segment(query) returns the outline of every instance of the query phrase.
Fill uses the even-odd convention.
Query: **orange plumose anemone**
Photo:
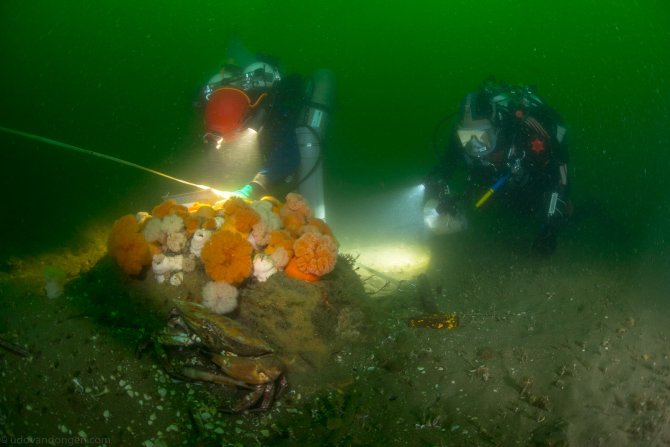
[[[305,220],[312,217],[312,211],[309,205],[304,197],[299,194],[295,193],[289,193],[286,197],[286,201],[279,211],[282,216],[289,213],[295,213],[303,216]]]
[[[308,219],[312,217],[312,211],[304,197],[296,193],[289,193],[286,197],[286,201],[280,209],[280,215],[284,228],[289,231],[292,235],[297,236],[301,233],[301,229],[308,221]]]
[[[215,281],[224,281],[230,284],[239,284],[251,275],[252,269],[252,256],[253,248],[251,244],[240,235],[234,232],[222,229],[213,234],[202,249],[201,256],[207,274]]]
[[[166,200],[153,208],[150,214],[154,217],[162,218],[168,215],[170,210],[174,206],[176,206],[176,202],[173,200]]]
[[[130,275],[137,275],[141,273],[144,267],[150,265],[152,260],[151,247],[140,232],[140,227],[134,215],[125,215],[114,222],[108,241],[108,252],[116,261],[123,271]]]
[[[185,219],[189,214],[188,208],[182,205],[178,205],[175,200],[171,199],[166,200],[152,209],[151,214],[154,217],[163,218],[171,214],[175,214]]]
[[[207,205],[203,205],[196,211],[196,215],[199,216],[206,218],[212,218],[216,217],[217,213],[211,206]]]
[[[223,210],[223,214],[225,221],[225,225],[242,233],[247,235],[251,232],[253,225],[260,221],[260,217],[258,213],[251,208],[244,200],[238,197],[232,197],[224,203]]]
[[[337,258],[337,245],[331,236],[326,235],[322,235],[318,233],[306,232],[295,241],[293,245],[296,266],[300,271],[318,276],[322,276],[330,272],[334,269]]]
[[[298,267],[296,258],[291,258],[285,268],[284,273],[289,277],[309,282],[314,282],[319,280],[319,276],[301,271]]]
[[[192,203],[188,208],[189,213],[194,213],[198,212],[201,208],[206,207],[212,207],[210,204],[196,201],[197,202]]]
[[[280,230],[273,230],[269,235],[269,241],[267,246],[265,249],[265,253],[269,255],[273,253],[280,247],[284,248],[287,253],[289,258],[293,256],[293,245],[294,241],[290,234],[286,231]]]
[[[321,234],[331,236],[336,243],[337,243],[333,235],[332,231],[325,221],[321,219],[312,217],[308,219],[306,225],[303,227],[302,232],[314,232],[313,230]]]
[[[197,215],[191,214],[185,219],[184,218],[184,223],[187,234],[190,235],[194,234],[200,227],[200,219]]]
[[[281,217],[284,229],[288,231],[291,235],[296,236],[300,234],[302,229],[306,222],[305,218],[302,215],[294,213],[289,213]]]
[[[217,228],[217,224],[215,219],[213,218],[208,218],[203,222],[202,227],[204,229],[210,230],[214,230]]]

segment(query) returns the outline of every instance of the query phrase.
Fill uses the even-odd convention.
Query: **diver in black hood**
[[[477,92],[467,94],[462,103],[460,113],[445,155],[425,181],[427,202],[425,222],[434,233],[446,233],[458,231],[465,226],[465,210],[471,206],[482,207],[495,193],[514,205],[520,205],[537,216],[540,228],[532,244],[533,250],[544,255],[555,251],[559,229],[572,213],[572,205],[569,197],[567,140],[566,127],[557,113],[543,102],[530,86],[514,86],[488,81]],[[467,174],[466,186],[460,193],[450,188],[455,173],[460,170]]]

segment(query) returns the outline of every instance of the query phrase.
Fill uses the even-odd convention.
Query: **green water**
[[[577,0],[549,6],[534,1],[426,2],[414,6],[375,1],[362,3],[279,1],[110,2],[106,1],[28,2],[8,0],[0,3],[0,58],[2,65],[0,124],[45,136],[177,174],[181,167],[170,162],[197,144],[199,117],[191,104],[201,86],[222,60],[230,36],[237,35],[250,49],[278,56],[284,71],[308,74],[322,66],[334,70],[338,81],[338,105],[327,140],[326,173],[332,196],[339,188],[352,186],[371,191],[383,185],[416,181],[432,166],[440,154],[432,145],[434,127],[442,117],[454,110],[461,96],[491,74],[508,81],[536,84],[543,97],[563,114],[572,131],[571,166],[575,203],[589,208],[595,201],[631,228],[650,230],[659,217],[667,218],[668,200],[666,173],[670,165],[668,153],[669,80],[670,9],[660,0],[608,2],[607,6],[587,6]],[[143,195],[148,187],[162,193],[175,187],[130,169],[1,134],[3,157],[1,172],[5,206],[14,211],[31,231],[12,238],[19,247],[34,239],[35,217],[53,214],[62,236],[85,216],[112,215],[152,205],[157,199]]]

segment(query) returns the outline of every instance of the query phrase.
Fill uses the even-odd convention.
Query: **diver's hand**
[[[451,234],[459,232],[467,228],[467,220],[464,214],[456,210],[450,211],[445,210],[444,208],[440,210],[440,202],[435,199],[429,199],[424,206],[424,222],[428,229],[434,234]]]

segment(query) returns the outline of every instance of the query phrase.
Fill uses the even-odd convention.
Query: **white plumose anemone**
[[[153,217],[150,217],[146,222],[142,231],[144,237],[147,242],[157,242],[162,243],[165,238],[165,233],[162,229],[162,219]]]
[[[166,216],[162,219],[162,223],[161,228],[164,232],[168,234],[173,233],[178,233],[184,229],[184,223],[183,219],[179,216],[175,214],[170,215]]]
[[[272,275],[278,271],[271,257],[263,254],[256,254],[253,260],[253,275],[259,282],[264,282]]]
[[[252,227],[252,231],[250,235],[251,240],[249,241],[256,247],[265,247],[269,241],[269,236],[272,231],[277,230],[281,227],[281,222],[278,215],[272,211],[272,202],[264,200],[254,202],[250,205],[253,210],[256,211],[260,218],[259,222]]]
[[[152,264],[152,268],[153,272],[157,275],[162,275],[167,274],[173,272],[182,270],[183,260],[183,255],[167,256],[163,254],[157,254],[153,256]]]
[[[217,314],[226,314],[235,310],[238,303],[237,299],[238,295],[238,290],[233,286],[223,281],[217,282],[209,282],[203,287],[202,296],[202,303],[204,307]]]
[[[168,233],[166,245],[171,252],[178,253],[182,252],[187,245],[188,239],[184,232],[178,232],[174,233]]]
[[[288,263],[290,259],[289,255],[287,251],[284,247],[278,247],[270,256],[276,268],[283,269]]]
[[[208,230],[202,229],[197,229],[194,233],[191,239],[190,252],[194,255],[199,258],[201,255],[201,251],[204,245],[211,236],[213,232]]]

